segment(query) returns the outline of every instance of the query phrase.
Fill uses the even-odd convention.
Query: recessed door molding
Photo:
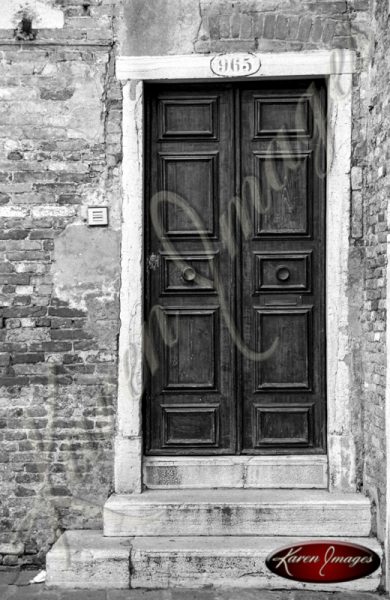
[[[344,358],[348,353],[348,263],[350,195],[352,75],[355,61],[354,52],[346,50],[300,53],[272,53],[261,55],[261,70],[245,79],[258,80],[266,78],[307,78],[323,75],[327,81],[327,150],[328,160],[326,201],[327,209],[326,270],[327,386],[327,435],[329,488],[336,490],[355,489],[356,472],[355,461],[355,442],[352,424],[352,397],[348,366]],[[143,81],[191,81],[224,80],[210,70],[210,56],[187,56],[135,57],[118,57],[117,62],[117,76],[123,83],[123,162],[122,249],[121,326],[119,344],[118,398],[115,440],[115,492],[120,493],[142,492],[143,482],[143,455],[141,407],[143,391],[143,348],[147,341],[143,327],[143,229],[144,225],[143,204],[143,131],[144,125],[143,102]]]

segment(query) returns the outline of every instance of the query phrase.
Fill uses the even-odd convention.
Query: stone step
[[[48,587],[101,589],[138,588],[153,589],[174,587],[187,588],[201,588],[207,586],[222,588],[303,589],[322,591],[376,591],[380,582],[380,569],[368,577],[345,583],[334,583],[330,585],[301,583],[282,578],[270,572],[265,565],[265,558],[271,553],[282,547],[304,541],[304,538],[239,536],[221,537],[177,537],[107,538],[99,531],[77,530],[64,533],[48,554],[46,563]],[[343,541],[350,541],[370,548],[382,556],[380,545],[372,538],[343,538]],[[326,541],[333,541],[327,536]]]
[[[142,494],[124,495],[112,495],[107,501],[104,508],[104,535],[109,536],[240,536],[246,535],[267,536],[369,536],[371,528],[370,500],[360,494],[348,493],[330,493],[324,490],[304,490],[198,489],[190,490],[148,490]]]
[[[380,583],[380,569],[368,577],[346,583],[320,584],[299,583],[276,575],[269,571],[265,563],[266,557],[272,552],[285,546],[304,541],[304,538],[264,537],[218,537],[136,538],[132,541],[131,554],[131,588],[197,588],[211,585],[217,588],[299,589],[334,591],[358,590],[363,591],[375,591]],[[353,542],[369,547],[381,556],[380,545],[372,538],[353,538]]]
[[[102,589],[106,588],[125,589],[130,588],[129,570],[130,544],[131,540],[127,538],[104,538],[102,530],[69,530],[62,534],[46,556],[46,587]]]
[[[185,456],[152,456],[144,457],[143,464],[143,480],[146,487],[152,489],[212,488],[218,481],[218,487],[231,488],[256,488],[317,489],[326,489],[328,484],[328,464],[326,455],[293,455],[253,456],[244,456],[193,457]]]

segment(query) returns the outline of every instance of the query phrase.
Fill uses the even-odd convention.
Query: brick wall
[[[294,0],[244,0],[233,2],[213,0],[201,0],[197,3],[190,0],[155,0],[145,3],[140,0],[124,0],[124,12],[125,20],[121,29],[121,49],[123,54],[150,55],[198,52],[203,53],[229,51],[294,51],[324,48],[355,48],[362,52],[367,43],[368,30],[367,13],[369,6],[366,0],[303,0],[298,3]]]
[[[195,48],[199,52],[219,52],[225,50],[227,43],[231,49],[268,51],[309,50],[320,48],[343,48],[356,46],[355,35],[351,35],[354,21],[359,18],[359,13],[367,10],[367,2],[321,1],[305,0],[299,4],[274,0],[267,0],[260,2],[218,2],[200,1],[202,21]]]
[[[64,27],[59,29],[36,29],[35,40],[15,42],[13,29],[0,30],[0,82],[0,403],[1,475],[4,479],[0,492],[0,562],[9,565],[40,560],[59,532],[65,528],[101,527],[101,506],[110,492],[113,464],[112,437],[116,392],[120,232],[121,90],[114,77],[113,20],[115,2],[62,0],[56,3],[65,13]],[[91,229],[85,225],[86,206],[108,204],[110,211],[109,229]]]
[[[384,539],[386,500],[386,480],[388,468],[386,463],[385,412],[386,373],[386,290],[388,195],[390,176],[388,172],[388,160],[390,149],[388,132],[390,124],[389,96],[390,82],[389,68],[390,64],[389,56],[390,38],[388,26],[388,2],[373,2],[372,22],[373,42],[369,74],[369,87],[367,91],[367,108],[368,120],[366,157],[363,175],[364,227],[363,245],[365,257],[364,284],[364,309],[362,315],[363,332],[365,341],[363,358],[364,370],[364,410],[363,414],[365,454],[364,467],[364,487],[373,500],[377,509],[377,528],[380,539]]]

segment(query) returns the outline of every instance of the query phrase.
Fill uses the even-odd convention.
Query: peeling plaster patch
[[[124,0],[124,18],[121,35],[122,42],[121,55],[142,55],[187,54],[193,53],[193,42],[199,29],[201,20],[198,3],[193,0],[147,0]]]
[[[90,140],[95,143],[103,142],[104,136],[104,125],[102,117],[102,99],[104,92],[104,65],[95,66],[76,64],[71,66],[71,77],[74,88],[74,92],[67,105],[69,109],[67,124],[69,128],[69,137],[73,138],[77,137]]]
[[[98,297],[101,304],[114,298],[118,291],[120,278],[120,234],[110,229],[90,229],[78,223],[67,227],[63,233],[55,240],[53,272],[54,294],[58,299],[68,302],[71,307],[86,310],[91,304],[89,298],[93,296]],[[94,319],[93,313],[90,318]]]
[[[41,68],[39,86],[40,98],[45,101],[44,107],[49,111],[48,120],[52,112],[54,120],[58,114],[58,109],[49,103],[61,101],[61,126],[67,129],[67,134],[70,139],[84,139],[94,143],[104,143],[104,121],[102,111],[105,90],[104,89],[105,67],[109,53],[105,53],[104,59],[94,64],[87,64],[80,61],[75,61],[53,64],[47,63]]]
[[[20,21],[23,13],[32,18],[32,27],[35,29],[39,28],[52,29],[64,28],[64,13],[59,9],[54,7],[54,1],[50,0],[2,0],[0,12],[0,29],[15,29]]]
[[[85,82],[83,93],[76,83],[76,89],[69,101],[69,112],[67,113],[66,120],[68,127],[68,135],[70,139],[85,139],[95,143],[100,143],[103,141],[104,131],[103,124],[100,113],[100,104],[99,87],[97,82]],[[81,94],[84,99],[84,103],[80,104]],[[98,105],[99,113],[96,109]]]

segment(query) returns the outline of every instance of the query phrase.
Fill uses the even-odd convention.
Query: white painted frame
[[[326,77],[328,84],[328,142],[327,204],[326,313],[327,335],[327,411],[329,490],[354,490],[356,478],[355,444],[352,424],[351,391],[348,366],[345,361],[348,350],[348,300],[347,296],[350,202],[352,76],[355,66],[355,53],[348,50],[260,54],[261,70],[245,79]],[[119,354],[118,399],[115,440],[115,493],[140,493],[142,489],[142,422],[143,286],[143,81],[224,80],[210,70],[211,55],[185,55],[187,56],[119,57],[116,64],[117,76],[123,83],[123,159],[122,266]]]

